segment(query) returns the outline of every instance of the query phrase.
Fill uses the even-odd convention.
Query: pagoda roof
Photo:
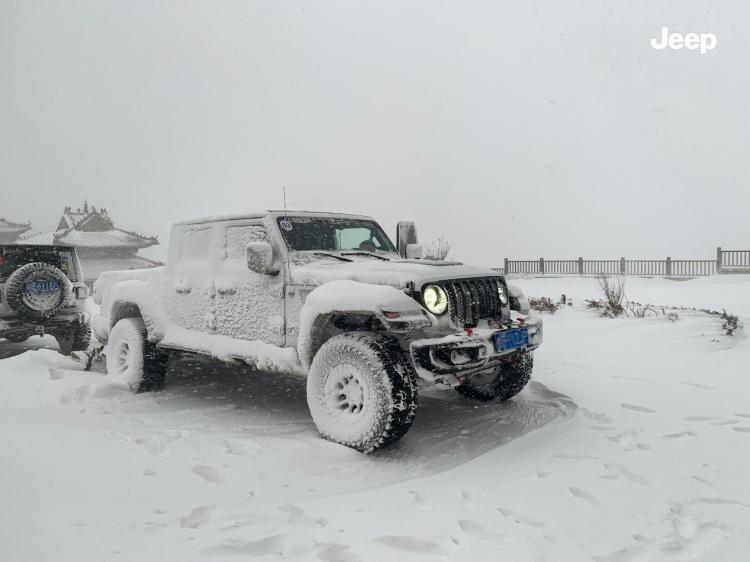
[[[112,228],[107,230],[89,231],[79,230],[75,228],[70,228],[56,231],[53,236],[55,243],[65,244],[77,247],[100,248],[144,248],[158,244],[158,240],[156,236],[146,236],[133,232],[117,228]]]
[[[93,248],[144,248],[158,244],[157,236],[149,236],[120,228],[115,227],[106,209],[89,206],[86,201],[82,208],[65,207],[56,231],[53,235],[54,242],[78,247]]]
[[[31,229],[31,225],[30,222],[22,223],[18,223],[4,218],[0,218],[0,233],[20,233],[25,232]]]

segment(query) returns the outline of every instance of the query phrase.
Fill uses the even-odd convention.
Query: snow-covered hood
[[[387,261],[370,258],[359,259],[355,257],[345,256],[355,261],[349,262],[322,260],[307,264],[290,264],[291,283],[299,285],[316,286],[335,280],[350,280],[366,283],[388,285],[403,289],[412,281],[418,290],[424,283],[450,279],[462,279],[476,277],[495,277],[499,274],[491,270],[462,264],[458,262],[449,262],[425,260],[413,260],[395,259]]]

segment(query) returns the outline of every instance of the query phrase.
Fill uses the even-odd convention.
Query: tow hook
[[[37,325],[34,327],[34,331],[36,335],[42,336],[45,334],[44,327],[43,325]]]

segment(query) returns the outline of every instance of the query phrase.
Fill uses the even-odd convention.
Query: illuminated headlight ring
[[[509,291],[507,286],[502,280],[498,280],[497,286],[498,296],[502,306],[507,306],[509,301]]]
[[[430,313],[437,315],[443,315],[448,309],[448,296],[444,289],[438,285],[427,285],[422,292],[422,299],[425,306]]]

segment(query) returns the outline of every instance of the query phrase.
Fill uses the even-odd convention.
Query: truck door
[[[212,333],[211,311],[213,286],[211,249],[215,233],[211,225],[205,224],[177,226],[171,234],[174,239],[169,242],[175,244],[175,251],[170,253],[168,264],[168,273],[163,280],[163,302],[169,319],[177,325],[190,330]]]
[[[247,267],[246,256],[246,247],[249,242],[263,241],[270,242],[268,233],[264,225],[259,221],[238,221],[226,223],[219,249],[219,255],[214,282],[216,292],[214,306],[217,333],[239,339],[248,340],[258,340],[276,345],[283,345],[285,337],[284,314],[284,271],[274,276],[254,272]]]

